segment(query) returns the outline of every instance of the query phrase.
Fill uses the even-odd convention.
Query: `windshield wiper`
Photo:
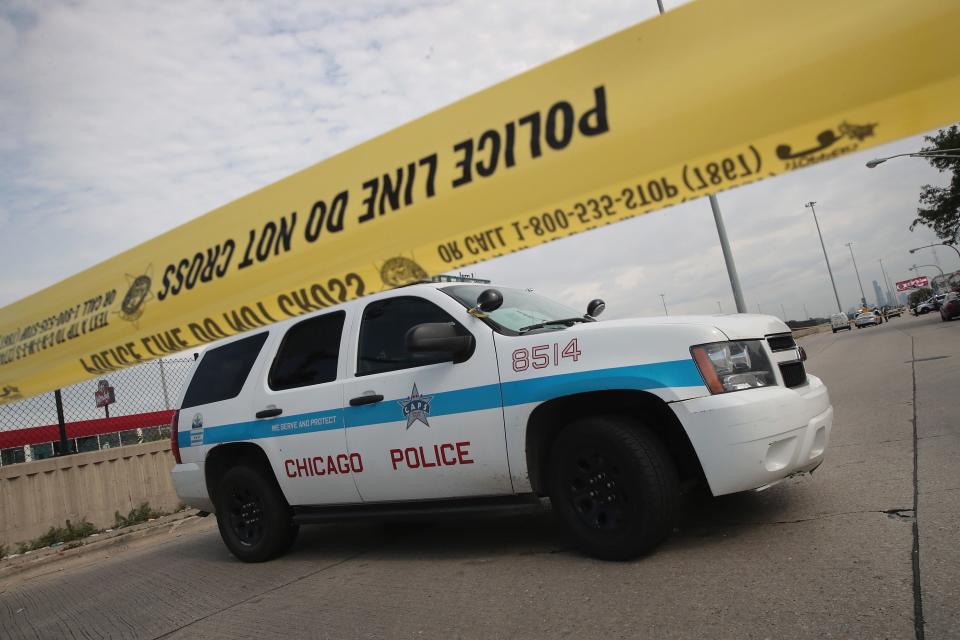
[[[573,318],[559,319],[546,321],[523,327],[518,330],[519,333],[524,333],[529,331],[546,327],[550,325],[558,324],[562,324],[568,327],[579,322],[587,322],[594,321],[583,317],[571,317]]]

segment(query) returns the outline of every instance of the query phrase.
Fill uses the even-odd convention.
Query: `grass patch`
[[[68,519],[64,527],[54,526],[50,527],[46,533],[32,540],[18,543],[17,548],[17,553],[22,554],[30,551],[44,548],[60,543],[67,543],[84,538],[98,531],[98,529],[84,517],[76,525]]]
[[[145,522],[149,520],[161,517],[168,514],[164,512],[154,510],[146,501],[131,510],[126,516],[121,515],[118,511],[115,514],[115,520],[114,529],[118,529],[131,526]]]
[[[16,543],[16,553],[21,555],[27,552],[45,548],[57,544],[65,544],[66,550],[83,545],[82,539],[102,531],[83,517],[76,524],[67,519],[64,527],[50,527],[46,533],[36,539]],[[119,529],[143,523],[170,514],[153,509],[148,502],[143,502],[133,509],[125,517],[116,511],[114,529]],[[0,559],[12,554],[11,550],[5,545],[0,545]],[[186,505],[181,504],[177,510],[187,509]]]

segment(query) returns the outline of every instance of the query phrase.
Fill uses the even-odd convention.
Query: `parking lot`
[[[933,314],[893,319],[881,326],[801,339],[809,354],[808,369],[827,382],[837,414],[826,462],[812,477],[797,478],[762,492],[713,498],[699,493],[688,498],[682,523],[672,537],[650,556],[628,563],[604,563],[572,553],[548,510],[532,515],[399,524],[355,524],[305,528],[291,554],[271,563],[250,566],[236,561],[221,544],[213,518],[188,520],[168,534],[90,554],[0,582],[0,633],[4,638],[103,637],[239,638],[244,637],[387,638],[399,637],[518,638],[960,638],[960,432],[958,417],[960,380],[960,322],[944,323]]]

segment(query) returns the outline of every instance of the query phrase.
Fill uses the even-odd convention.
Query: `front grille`
[[[803,363],[799,361],[784,363],[779,365],[782,376],[786,387],[794,387],[802,385],[806,382],[806,375]]]
[[[790,350],[795,348],[796,344],[792,334],[789,333],[785,334],[779,334],[767,336],[767,341],[772,351],[775,352]]]

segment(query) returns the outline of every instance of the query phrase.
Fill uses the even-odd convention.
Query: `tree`
[[[911,231],[918,224],[932,229],[940,239],[949,244],[960,243],[960,151],[957,157],[926,157],[928,161],[942,173],[947,172],[952,173],[948,186],[938,187],[928,184],[922,186],[917,216],[910,226]],[[960,127],[955,124],[946,129],[940,130],[935,136],[925,136],[925,140],[932,144],[924,147],[923,151],[940,151],[960,149]]]
[[[910,293],[908,297],[908,302],[911,308],[933,296],[933,290],[927,287],[923,287]]]

